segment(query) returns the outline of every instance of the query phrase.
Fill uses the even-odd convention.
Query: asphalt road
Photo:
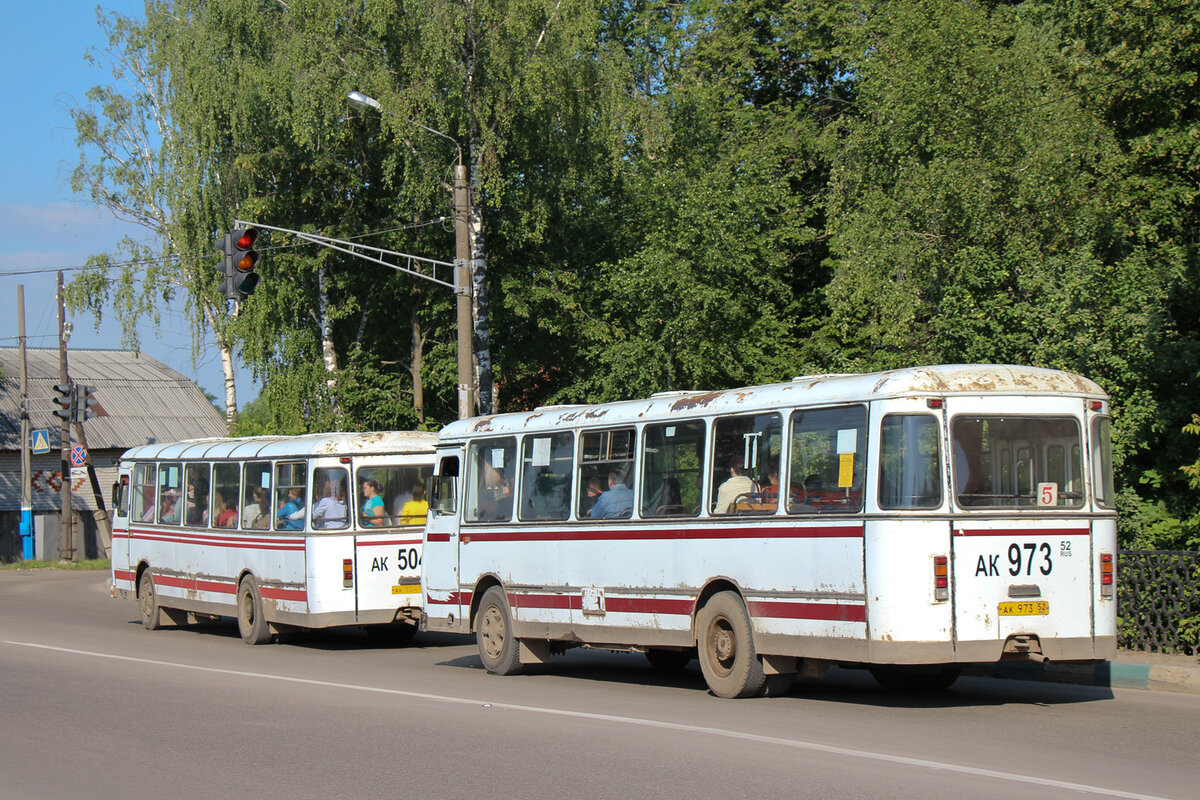
[[[1200,696],[966,677],[940,696],[912,697],[885,692],[862,671],[834,671],[824,680],[804,679],[787,697],[731,701],[708,696],[695,663],[681,673],[658,675],[640,656],[576,650],[521,677],[490,677],[479,664],[471,638],[420,635],[407,647],[378,646],[356,631],[314,632],[256,648],[242,643],[232,622],[145,632],[132,602],[109,599],[103,573],[0,571],[0,798],[469,798],[796,798],[1053,798],[1102,797],[1191,799],[1200,795],[1195,743],[1200,723]]]

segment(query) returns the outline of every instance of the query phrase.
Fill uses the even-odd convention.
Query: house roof
[[[126,351],[70,349],[68,353],[69,375],[75,383],[95,387],[91,395],[98,403],[92,408],[99,413],[85,423],[88,445],[91,450],[122,449],[157,442],[226,435],[225,420],[192,381],[151,357]],[[48,429],[51,448],[58,448],[61,420],[54,416],[54,385],[59,383],[59,354],[57,349],[26,348],[28,407],[31,430]],[[0,452],[20,449],[20,351],[16,348],[0,348]]]

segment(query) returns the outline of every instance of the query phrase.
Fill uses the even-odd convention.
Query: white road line
[[[1171,800],[1161,796],[1128,792],[1102,787],[936,761],[854,749],[794,739],[749,733],[733,730],[640,718],[489,701],[419,692],[203,666],[67,648],[38,643],[4,640],[5,644],[83,656],[280,682],[407,697],[441,703],[487,707],[528,713],[585,719],[615,724],[699,734],[748,741],[853,758],[884,762],[940,771],[1131,800]]]

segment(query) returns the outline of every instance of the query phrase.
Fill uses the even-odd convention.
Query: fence
[[[1188,551],[1136,550],[1121,550],[1118,559],[1118,640],[1121,647],[1134,650],[1197,655],[1200,618],[1200,553]]]

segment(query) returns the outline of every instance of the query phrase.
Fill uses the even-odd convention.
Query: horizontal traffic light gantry
[[[253,248],[260,232],[257,228],[249,227],[241,229],[236,229],[216,239],[213,244],[222,254],[222,262],[218,266],[218,271],[222,272],[224,277],[224,294],[227,299],[240,301],[249,296],[260,282],[260,275],[254,271],[260,260],[260,253]]]

